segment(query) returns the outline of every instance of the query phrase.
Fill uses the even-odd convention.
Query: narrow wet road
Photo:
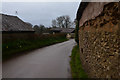
[[[15,58],[8,61],[4,62],[2,66],[3,66],[3,78],[67,78],[71,77],[70,73],[69,58],[72,49],[75,44],[75,42],[73,39],[62,43],[60,43],[50,46],[39,49],[33,51],[23,55]]]

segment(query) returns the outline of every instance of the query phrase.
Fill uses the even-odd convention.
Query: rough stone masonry
[[[84,2],[80,3],[82,4],[79,8],[78,14],[77,12],[77,18],[79,22],[79,42],[80,54],[80,58],[84,67],[85,70],[90,78],[120,78],[120,10],[119,2],[106,2],[108,3],[102,2],[90,2],[88,3]],[[80,16],[78,16],[78,15],[82,15]],[[85,4],[87,5],[82,5]]]

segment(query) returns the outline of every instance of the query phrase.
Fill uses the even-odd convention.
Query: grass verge
[[[85,72],[82,67],[82,65],[80,59],[79,46],[76,45],[76,47],[75,45],[72,51],[71,60],[70,62],[72,75],[73,78],[88,78],[87,74]]]

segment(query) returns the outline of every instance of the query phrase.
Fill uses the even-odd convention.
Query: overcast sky
[[[16,10],[18,13],[17,17],[18,16],[21,19],[26,22],[32,23],[34,25],[38,24],[36,25],[42,24],[46,26],[47,27],[51,26],[51,21],[57,17],[63,15],[69,15],[71,17],[72,21],[75,19],[77,10],[80,2],[3,2],[2,5],[2,13],[10,15],[16,15],[15,12]]]

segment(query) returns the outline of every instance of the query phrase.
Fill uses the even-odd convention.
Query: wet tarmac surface
[[[74,40],[73,39],[62,43],[60,43],[46,47],[35,50],[23,55],[10,60],[6,61],[2,64],[2,69],[3,71],[2,70],[3,75],[2,73],[3,78],[69,78],[71,77],[69,61],[70,59],[69,57],[71,53],[73,46],[76,44]]]

